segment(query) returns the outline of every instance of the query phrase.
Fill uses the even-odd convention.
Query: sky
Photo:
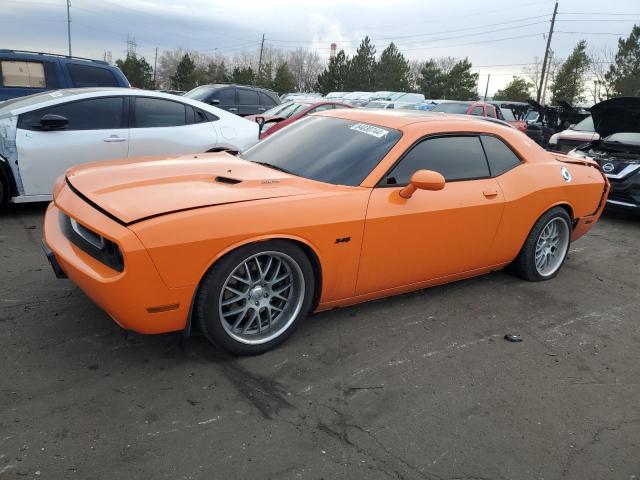
[[[180,47],[212,54],[232,55],[242,52],[258,52],[263,34],[266,46],[287,50],[302,47],[317,51],[324,61],[328,60],[330,43],[334,42],[349,54],[353,53],[364,36],[369,34],[380,53],[392,40],[409,59],[421,60],[443,56],[468,57],[479,75],[480,90],[484,90],[490,73],[489,95],[502,87],[536,57],[543,57],[555,0],[495,0],[482,2],[475,0],[326,0],[320,1],[288,0],[199,0],[180,1],[150,0],[70,0],[72,53],[77,56],[102,59],[106,51],[110,51],[114,60],[125,56],[127,37],[136,38],[137,52],[153,64],[156,46],[160,52]],[[616,48],[619,36],[628,36],[635,21],[640,25],[640,1],[634,0],[560,0],[555,30],[551,46],[557,59],[566,57],[580,39],[585,39],[591,49]],[[65,54],[68,48],[66,0],[0,0],[0,47]]]

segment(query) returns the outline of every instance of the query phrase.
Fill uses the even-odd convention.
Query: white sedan
[[[86,88],[53,91],[10,100],[0,104],[0,204],[8,200],[17,202],[50,201],[53,183],[69,166],[94,161],[156,155],[169,156],[222,150],[243,151],[258,142],[258,124],[202,102],[159,92],[120,88]]]

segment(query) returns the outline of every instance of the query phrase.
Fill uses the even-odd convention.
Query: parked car
[[[358,107],[364,106],[377,96],[372,92],[361,92],[358,96],[352,97],[348,99],[344,99],[345,101],[353,106]]]
[[[389,99],[397,102],[410,103],[420,103],[425,101],[425,98],[423,94],[413,93],[407,93],[397,92],[401,95],[394,95],[394,98],[389,98]]]
[[[67,276],[125,329],[145,333],[181,331],[187,336],[193,323],[211,341],[236,354],[257,354],[273,348],[288,338],[309,312],[326,310],[488,273],[508,266],[528,281],[550,280],[560,271],[571,243],[595,225],[604,205],[608,184],[595,162],[548,153],[513,129],[472,117],[340,108],[306,117],[236,157],[223,153],[183,157],[172,161],[134,160],[73,167],[58,184],[44,221],[44,240],[54,271]]]
[[[370,94],[370,92],[364,92],[359,91],[355,92],[351,92],[347,93],[342,97],[342,101],[351,105],[362,96]]]
[[[557,132],[568,128],[570,124],[574,124],[586,118],[589,114],[586,110],[575,108],[566,102],[560,101],[557,106],[543,106],[534,100],[527,100],[530,105],[530,109],[526,114],[523,119],[527,124],[526,134],[543,147],[548,147],[551,136]]]
[[[570,157],[595,160],[600,166],[611,183],[611,190],[607,202],[611,205],[640,211],[640,97],[618,97],[598,103],[591,108],[591,114],[596,133],[598,137],[587,143],[569,152]]]
[[[381,100],[373,100],[364,105],[363,108],[372,109],[372,108],[381,109],[411,109],[411,106],[416,105],[409,102],[404,102]]]
[[[184,97],[203,102],[241,116],[253,115],[264,112],[281,103],[280,99],[276,93],[271,90],[259,87],[231,84],[214,84],[210,85],[202,85],[184,94]]]
[[[161,92],[175,95],[180,96],[184,95],[186,92],[187,91],[177,90],[157,90]]]
[[[566,153],[579,146],[598,139],[599,135],[595,131],[593,117],[589,116],[575,125],[572,125],[567,129],[552,135],[549,139],[548,148],[555,151]]]
[[[85,87],[130,87],[129,83],[124,75],[118,68],[100,60],[95,60],[51,54],[1,49],[0,54],[0,101],[34,94],[49,90]]]
[[[245,117],[248,120],[256,121],[260,127],[260,134],[259,138],[262,139],[280,130],[286,126],[310,114],[338,108],[354,108],[349,105],[336,101],[316,101],[312,99],[305,100],[297,100],[273,108],[260,115],[256,115]]]
[[[93,161],[152,155],[167,156],[221,150],[243,151],[258,141],[258,125],[217,108],[191,99],[163,93],[136,89],[105,89],[74,89],[53,91],[6,101],[0,105],[0,201],[28,202],[50,200],[54,182],[69,166]]]
[[[329,92],[324,98],[328,100],[335,100],[343,98],[348,92]]]

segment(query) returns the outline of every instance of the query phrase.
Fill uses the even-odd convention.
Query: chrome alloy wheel
[[[251,256],[235,267],[225,281],[221,290],[219,302],[219,315],[226,332],[237,341],[247,344],[260,344],[268,342],[285,332],[298,315],[304,301],[305,283],[301,268],[295,260],[285,253],[274,251],[266,251]]]
[[[546,277],[554,274],[561,266],[566,255],[569,243],[570,235],[569,226],[564,218],[557,217],[552,219],[545,225],[540,234],[536,243],[535,254],[535,266],[537,271],[541,276]]]

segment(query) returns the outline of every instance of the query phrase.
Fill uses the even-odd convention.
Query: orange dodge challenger
[[[479,275],[509,266],[526,281],[551,280],[562,266],[571,242],[590,230],[602,212],[610,186],[595,162],[546,152],[518,130],[473,117],[415,112],[377,112],[345,109],[313,115],[289,126],[236,157],[226,153],[201,154],[176,158],[128,160],[90,164],[70,169],[58,182],[44,222],[44,246],[56,274],[70,278],[123,328],[143,333],[187,332],[196,324],[209,340],[236,354],[257,354],[283,342],[307,314]]]

